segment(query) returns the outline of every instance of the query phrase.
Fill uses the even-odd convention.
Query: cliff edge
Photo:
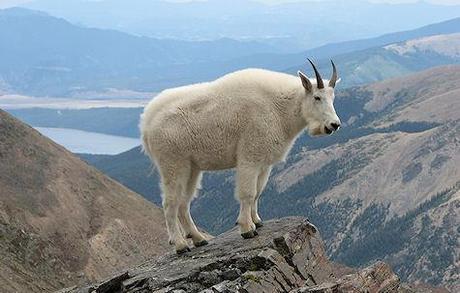
[[[386,263],[377,262],[361,270],[357,271],[332,262],[327,258],[321,237],[315,226],[306,219],[299,217],[289,217],[266,222],[262,228],[258,229],[259,235],[252,239],[242,239],[236,227],[229,231],[215,238],[206,246],[195,248],[183,255],[168,254],[154,260],[151,260],[97,284],[85,287],[76,287],[64,289],[60,293],[105,292],[210,292],[298,292],[430,292],[430,289],[416,289],[402,283]]]

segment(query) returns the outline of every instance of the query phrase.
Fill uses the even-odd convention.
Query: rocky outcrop
[[[344,275],[351,270],[329,261],[325,253],[324,246],[319,233],[314,225],[304,218],[290,217],[267,222],[258,231],[258,236],[249,240],[242,239],[236,227],[235,228],[215,238],[206,246],[192,249],[192,251],[179,256],[172,253],[144,263],[137,267],[119,274],[101,283],[81,288],[75,287],[61,290],[60,293],[107,292],[204,292],[208,293],[221,292],[344,292],[415,292],[410,288],[403,286],[387,264],[378,262],[360,271]]]

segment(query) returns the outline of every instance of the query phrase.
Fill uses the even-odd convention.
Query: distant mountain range
[[[72,22],[92,27],[115,29],[133,34],[161,38],[171,38],[187,40],[203,40],[218,39],[223,37],[241,40],[256,40],[275,45],[282,53],[299,51],[303,49],[315,47],[329,43],[365,38],[392,32],[410,29],[460,16],[460,5],[452,6],[437,5],[422,1],[403,4],[370,3],[369,1],[342,1],[338,0],[320,1],[294,1],[277,5],[265,5],[261,1],[241,0],[226,1],[216,0],[199,1],[103,0],[96,1],[76,0],[67,0],[64,7],[61,0],[36,0],[26,2],[25,7],[45,11],[53,15],[65,18]]]
[[[340,74],[342,78],[341,88],[377,81],[408,74],[439,65],[460,63],[460,33],[437,35],[419,38],[339,55],[334,58],[339,67]],[[70,128],[115,135],[134,137],[139,137],[138,122],[142,108],[105,108],[80,110],[60,109],[33,109],[12,109],[8,111],[15,116],[35,126],[46,127],[57,127]],[[328,78],[330,67],[329,60],[322,59],[317,63]],[[293,74],[297,70],[306,65],[298,65],[287,71]],[[460,29],[460,19],[458,19],[459,24],[458,29]],[[311,69],[306,68],[307,73]]]
[[[20,8],[0,10],[0,53],[3,58],[0,61],[0,92],[18,93],[35,96],[71,96],[87,98],[93,94],[113,89],[126,89],[153,92],[170,87],[213,79],[228,72],[248,67],[260,67],[281,71],[294,72],[305,66],[305,58],[310,57],[315,59],[325,72],[330,71],[329,58],[334,58],[343,77],[343,85],[347,86],[369,82],[400,75],[438,65],[458,62],[458,56],[448,55],[438,52],[438,47],[398,54],[393,50],[388,50],[385,46],[407,40],[442,34],[460,33],[460,18],[409,31],[386,35],[376,38],[333,44],[295,54],[279,54],[273,46],[260,42],[238,41],[227,39],[198,42],[145,38],[110,30],[92,29],[74,25],[64,20],[50,16],[44,13]],[[440,39],[431,39],[435,44]],[[361,68],[356,71],[357,63]]]
[[[399,43],[408,40],[421,38],[436,35],[458,33],[460,24],[460,17],[449,20],[424,26],[414,29],[385,34],[377,37],[348,41],[337,43],[332,43],[309,50],[303,53],[305,55],[313,56],[318,59],[327,58],[355,51],[359,51],[374,47],[379,47],[393,43]]]
[[[334,62],[339,65],[342,78],[341,88],[365,84],[405,75],[416,72],[436,66],[460,63],[460,33],[436,35],[407,40],[402,42],[386,44],[386,45],[334,56]],[[318,61],[318,67],[326,72],[330,71],[330,61],[326,59]],[[301,65],[300,64],[289,69],[288,72],[295,73]],[[458,23],[460,26],[460,18]]]
[[[60,146],[0,109],[0,286],[2,292],[51,292],[64,287],[101,279],[117,272],[124,267],[136,264],[161,254],[168,250],[167,238],[162,210],[88,165]]]
[[[447,21],[432,24],[411,30],[397,32],[386,34],[376,37],[342,42],[332,43],[297,53],[289,54],[258,54],[239,58],[239,62],[244,64],[248,67],[260,67],[282,71],[290,67],[298,66],[306,62],[307,57],[317,60],[325,60],[350,53],[356,52],[357,53],[366,49],[382,47],[394,43],[399,43],[404,41],[442,34],[451,34],[460,32],[460,16]],[[231,67],[231,64],[225,63],[222,67],[224,68]]]
[[[2,58],[0,62],[0,86],[10,91],[34,95],[57,96],[78,92],[100,90],[110,88],[128,88],[146,90],[157,90],[169,86],[172,80],[176,83],[180,80],[185,83],[201,80],[198,67],[203,63],[218,62],[260,52],[276,52],[271,46],[258,42],[237,41],[229,39],[193,42],[176,40],[162,40],[135,36],[111,30],[91,29],[74,25],[64,20],[50,16],[40,12],[19,8],[0,10],[0,54]]]
[[[336,135],[320,138],[300,137],[285,163],[277,165],[262,196],[261,209],[264,218],[275,218],[290,215],[305,215],[319,225],[327,244],[329,254],[343,263],[360,267],[377,259],[385,259],[405,280],[426,282],[436,285],[448,285],[454,292],[460,288],[457,264],[460,217],[460,143],[458,139],[460,132],[460,65],[435,68],[415,74],[365,86],[347,89],[338,94],[336,108],[345,125]],[[238,213],[238,207],[233,195],[234,180],[232,171],[206,173],[198,199],[192,204],[192,212],[200,225],[210,232],[219,233],[233,226]],[[151,172],[150,162],[138,148],[115,156],[101,156],[81,155],[84,159],[115,179],[155,202],[160,202],[157,171]]]

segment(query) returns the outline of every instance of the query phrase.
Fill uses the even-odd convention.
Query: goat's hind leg
[[[256,227],[252,219],[251,213],[253,204],[256,196],[257,190],[257,182],[259,171],[259,169],[253,166],[249,165],[240,165],[237,167],[236,190],[236,196],[240,203],[240,209],[238,219],[238,223],[240,227],[240,231],[243,238],[254,238],[257,234]]]
[[[159,167],[162,179],[163,199],[163,206],[166,224],[169,236],[169,242],[174,245],[177,253],[181,254],[190,250],[180,228],[180,225],[178,216],[181,197],[184,191],[189,175],[189,169],[185,166],[166,164],[159,164]]]
[[[206,237],[198,230],[191,216],[190,211],[190,204],[195,194],[201,178],[201,171],[193,167],[192,167],[188,181],[184,192],[182,196],[179,208],[179,218],[187,238],[192,238],[193,243],[195,247],[202,246],[208,244]]]

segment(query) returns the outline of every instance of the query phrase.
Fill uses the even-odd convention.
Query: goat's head
[[[308,59],[314,70],[316,78],[316,83],[311,81],[305,74],[300,71],[298,73],[304,89],[305,95],[302,99],[301,108],[302,114],[306,122],[308,133],[313,136],[331,134],[340,128],[340,120],[336,113],[333,103],[335,98],[334,91],[336,85],[340,80],[337,74],[337,70],[335,64],[331,61],[333,69],[332,78],[328,81],[322,79],[320,74],[316,67],[310,59]]]

